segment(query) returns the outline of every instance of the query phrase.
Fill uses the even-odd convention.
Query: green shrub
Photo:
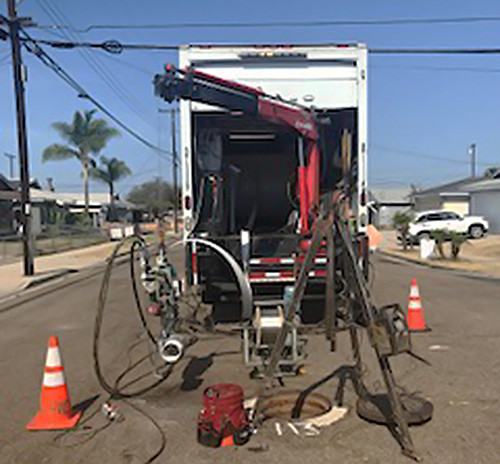
[[[399,232],[404,250],[406,251],[409,240],[409,228],[410,224],[413,219],[413,215],[409,212],[405,212],[397,211],[394,215],[392,221],[394,228]]]
[[[451,249],[452,259],[457,260],[463,244],[468,241],[467,236],[466,234],[462,233],[454,232],[450,232],[449,237],[451,241]]]
[[[446,258],[446,256],[444,250],[444,242],[449,239],[449,231],[444,229],[438,229],[431,232],[431,238],[435,241],[436,245],[436,247],[441,258]]]

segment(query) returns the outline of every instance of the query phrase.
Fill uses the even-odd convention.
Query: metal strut
[[[348,325],[355,364],[350,370],[352,379],[357,385],[356,391],[359,395],[368,394],[361,380],[361,358],[358,334],[359,328],[366,328],[373,348],[377,357],[386,388],[392,415],[390,426],[401,447],[403,454],[415,460],[420,460],[414,449],[407,422],[403,414],[403,408],[388,358],[389,354],[381,352],[380,346],[387,344],[387,339],[380,338],[380,313],[371,300],[367,284],[363,274],[357,263],[357,258],[344,220],[340,215],[332,199],[316,224],[315,230],[295,284],[292,300],[285,315],[285,321],[278,335],[264,372],[264,376],[258,388],[254,417],[257,423],[262,419],[262,409],[265,390],[272,388],[276,368],[283,351],[290,326],[306,287],[309,272],[314,265],[314,258],[322,242],[326,239],[328,258],[334,256],[332,230],[337,230],[342,250],[343,270],[347,275],[348,294],[354,295],[355,301],[349,303],[349,321]],[[337,331],[336,318],[333,285],[330,281],[330,289],[327,284],[327,311],[325,315],[326,337],[332,344]],[[354,302],[361,311],[361,315],[354,315]],[[328,272],[329,277],[333,275],[335,267],[331,267]]]
[[[179,69],[172,65],[167,65],[163,74],[156,75],[154,79],[155,94],[168,102],[184,99],[222,108],[234,113],[239,113],[284,126],[295,132],[299,138],[299,144],[298,155],[300,159],[298,171],[300,199],[300,228],[302,234],[309,233],[314,225],[311,219],[315,217],[319,208],[320,178],[319,174],[320,156],[318,123],[314,109],[283,100],[277,97],[266,93],[259,89],[236,82],[223,79],[200,71],[192,67],[184,70]]]

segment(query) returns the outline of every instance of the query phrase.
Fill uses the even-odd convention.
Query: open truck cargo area
[[[184,224],[185,238],[197,237],[213,241],[228,251],[241,266],[252,288],[254,304],[282,303],[285,288],[293,285],[314,226],[312,218],[317,212],[321,196],[331,193],[342,179],[346,183],[344,190],[349,199],[349,222],[355,237],[360,240],[360,266],[367,267],[365,233],[367,220],[366,201],[367,182],[366,177],[366,46],[355,44],[347,45],[234,46],[185,46],[180,49],[178,78],[172,75],[159,94],[168,101],[180,99],[180,112]],[[241,314],[239,289],[230,266],[212,249],[186,242],[187,283],[198,285],[205,303],[212,304],[214,322],[239,322]],[[321,248],[310,273],[301,313],[302,322],[319,322],[324,314],[325,251]]]

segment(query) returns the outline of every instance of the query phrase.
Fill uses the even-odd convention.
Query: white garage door
[[[471,214],[483,216],[489,221],[490,232],[495,233],[500,233],[500,191],[492,191],[488,192],[479,192],[471,193]]]

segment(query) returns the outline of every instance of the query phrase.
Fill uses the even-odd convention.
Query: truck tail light
[[[361,193],[360,200],[360,202],[361,206],[366,206],[367,200],[367,198],[366,189],[363,189]]]

